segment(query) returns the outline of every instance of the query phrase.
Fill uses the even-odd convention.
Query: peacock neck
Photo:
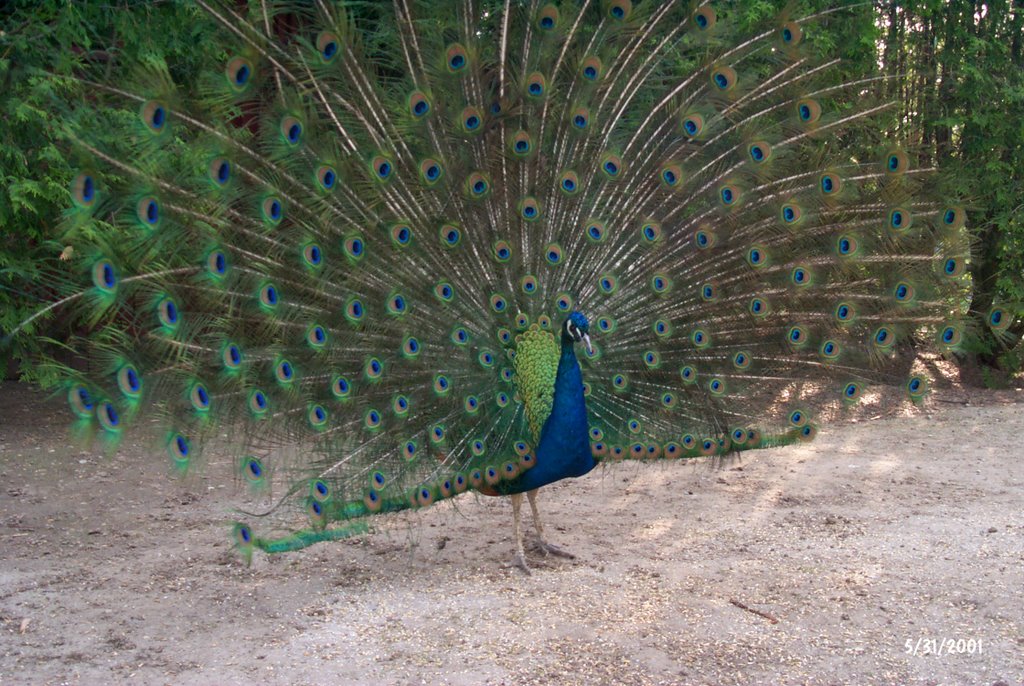
[[[583,438],[587,435],[585,400],[581,370],[575,352],[574,342],[567,336],[563,335],[561,339],[561,352],[556,374],[552,413],[545,425],[543,433],[549,431],[549,426],[553,423],[559,426],[565,426],[565,419],[570,418],[581,421]]]
[[[561,456],[551,456],[555,461],[560,462],[563,470],[562,477],[579,476],[588,472],[596,465],[592,455],[589,439],[589,428],[581,369],[576,356],[574,342],[567,336],[562,335],[561,352],[556,377],[552,412],[542,432],[540,448],[550,447],[561,452]],[[538,463],[542,457],[548,458],[548,452],[538,456]]]
[[[596,465],[589,443],[589,429],[581,370],[575,352],[573,341],[563,335],[559,360],[556,374],[552,410],[543,426],[536,452],[536,464],[518,479],[511,483],[505,492],[521,492],[531,490],[565,478],[582,476],[593,469]]]

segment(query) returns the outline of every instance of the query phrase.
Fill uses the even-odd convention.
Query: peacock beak
[[[593,350],[590,338],[588,334],[582,334],[582,340],[586,347],[588,355],[593,355]]]

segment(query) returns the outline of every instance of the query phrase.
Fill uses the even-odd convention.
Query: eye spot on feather
[[[341,376],[337,376],[332,380],[331,387],[331,392],[336,399],[343,401],[349,398],[351,391],[351,385],[347,378]]]
[[[474,172],[467,177],[465,184],[465,189],[469,197],[473,199],[480,199],[487,195],[490,188],[489,180],[485,175],[480,172]]]
[[[393,166],[390,160],[382,156],[376,156],[371,163],[371,167],[375,174],[377,180],[381,181],[385,181],[389,180],[393,172]]]
[[[799,325],[795,325],[790,327],[787,333],[787,340],[791,347],[801,348],[806,344],[808,336],[804,328]]]
[[[912,376],[908,381],[906,387],[909,394],[913,399],[919,399],[927,393],[928,387],[928,382],[924,377],[918,376]]]
[[[993,306],[990,310],[987,318],[989,327],[998,332],[1007,330],[1013,322],[1014,316],[1007,310],[1000,306]]]
[[[661,274],[655,274],[651,280],[651,287],[654,292],[658,294],[665,294],[672,290],[672,281],[667,275]]]
[[[454,248],[458,246],[461,241],[461,231],[457,226],[450,224],[444,224],[439,230],[439,235],[443,246],[447,248]]]
[[[702,115],[695,113],[686,114],[682,119],[682,125],[683,133],[691,139],[699,137],[704,132],[705,120]]]
[[[108,432],[115,433],[120,432],[121,428],[121,421],[119,413],[114,405],[110,402],[103,402],[100,406],[97,412],[97,417],[102,428]]]
[[[391,233],[393,244],[399,247],[405,247],[410,243],[412,236],[411,228],[405,224],[396,224],[391,229]]]
[[[581,65],[581,73],[586,81],[595,82],[600,79],[603,73],[603,65],[600,59],[595,56],[588,56],[583,61]]]
[[[436,160],[432,158],[426,158],[420,164],[420,173],[422,181],[429,187],[434,185],[440,180],[443,175],[443,169],[440,163]]]
[[[337,180],[337,174],[333,167],[326,165],[321,165],[317,170],[317,174],[316,175],[319,186],[323,191],[329,191],[333,189]]]
[[[682,170],[680,166],[676,164],[669,164],[662,169],[660,173],[660,181],[665,187],[672,188],[676,187],[680,182],[682,178]]]
[[[852,236],[841,236],[837,241],[836,246],[836,250],[839,256],[844,257],[849,257],[857,254],[859,245],[857,239]]]
[[[802,36],[802,30],[798,23],[792,22],[787,22],[780,28],[779,35],[782,41],[786,46],[791,47],[795,46],[800,43]]]
[[[269,404],[265,393],[257,389],[250,393],[248,402],[250,410],[254,416],[259,417],[263,416],[267,412]]]
[[[891,348],[896,343],[896,336],[892,329],[887,326],[880,326],[875,331],[872,338],[875,347],[885,349]]]
[[[907,282],[899,282],[894,289],[893,292],[894,297],[898,302],[905,303],[912,301],[915,294],[915,290],[911,284]]]
[[[962,340],[962,332],[958,326],[948,325],[940,331],[939,338],[940,343],[947,347],[954,347],[959,345]]]
[[[316,43],[316,47],[321,60],[324,64],[328,64],[336,58],[340,51],[339,40],[335,34],[325,31],[318,34]]]
[[[526,84],[527,95],[534,98],[540,98],[545,94],[546,88],[546,79],[540,72],[535,72],[528,76]]]
[[[493,311],[500,314],[504,312],[507,308],[507,300],[500,294],[492,294],[489,301],[490,306]]]
[[[837,176],[830,173],[826,173],[821,176],[819,182],[819,187],[823,195],[828,196],[834,196],[840,192],[842,185],[841,179]]]
[[[468,54],[464,46],[455,42],[447,48],[446,55],[446,62],[449,72],[455,74],[460,74],[465,72],[469,64]]]
[[[408,304],[404,296],[400,294],[394,294],[388,299],[387,306],[388,312],[393,315],[402,315],[406,313],[408,309]]]
[[[706,31],[710,29],[716,24],[717,20],[716,14],[712,8],[708,6],[700,7],[692,16],[693,21],[698,30],[702,31]]]
[[[442,443],[444,441],[446,434],[446,430],[443,424],[436,424],[431,428],[430,435],[431,441],[436,444]]]
[[[462,129],[464,133],[472,134],[476,133],[482,129],[483,118],[479,110],[474,107],[467,107],[462,111],[460,120]]]
[[[716,241],[716,234],[706,229],[699,229],[694,234],[694,243],[698,250],[705,250],[713,247]]]
[[[541,213],[538,201],[532,197],[527,197],[522,200],[519,207],[520,213],[523,219],[529,222],[533,222],[540,218]]]
[[[224,67],[224,76],[231,91],[236,94],[243,93],[248,90],[253,80],[254,69],[252,63],[247,59],[243,57],[232,57]]]
[[[537,25],[543,31],[549,32],[555,29],[558,25],[560,18],[558,7],[552,4],[548,4],[541,8],[538,14]]]
[[[321,428],[327,424],[328,418],[327,411],[322,406],[314,404],[307,410],[307,419],[311,427],[315,429]]]
[[[510,143],[513,154],[521,158],[528,156],[532,150],[532,137],[525,131],[519,130],[512,138]]]
[[[629,19],[633,9],[631,0],[613,0],[608,7],[607,13],[610,18],[617,21],[624,21]]]
[[[71,191],[74,202],[80,207],[87,208],[92,207],[95,203],[97,195],[95,180],[93,176],[87,173],[79,173],[73,180],[71,186]]]
[[[574,128],[578,131],[582,131],[588,128],[590,121],[590,113],[588,109],[584,107],[577,107],[571,115],[571,122]]]
[[[431,104],[425,93],[416,89],[408,96],[408,106],[410,114],[416,119],[422,119],[431,111]]]
[[[897,233],[906,231],[911,227],[913,222],[911,213],[907,210],[903,208],[893,208],[889,214],[889,228]]]
[[[561,263],[563,254],[561,246],[557,243],[548,244],[545,254],[546,261],[552,266],[556,266]]]
[[[303,258],[305,263],[308,267],[315,268],[319,267],[322,263],[323,257],[323,252],[319,245],[312,243],[307,245],[303,249]]]
[[[836,307],[834,311],[835,319],[841,323],[846,323],[851,321],[855,318],[856,310],[852,304],[845,302],[840,302]]]
[[[579,180],[577,174],[570,170],[562,174],[559,181],[559,187],[562,192],[567,195],[573,195],[577,193],[579,189]]]
[[[943,264],[943,272],[948,277],[957,277],[962,275],[965,270],[965,261],[960,258],[947,258]]]
[[[966,211],[961,207],[951,207],[944,210],[942,220],[944,228],[951,230],[957,230],[963,228],[966,223]]]
[[[163,133],[167,124],[168,114],[168,110],[166,106],[163,102],[155,100],[145,102],[140,110],[139,116],[151,134],[157,135]]]
[[[732,67],[722,66],[711,70],[711,80],[718,90],[725,92],[731,91],[735,85],[736,81],[736,72]]]
[[[819,102],[811,98],[805,98],[797,101],[796,110],[799,121],[804,124],[815,124],[820,120],[822,113],[822,109]]]
[[[93,267],[92,272],[92,279],[95,286],[101,291],[105,293],[111,293],[116,290],[118,279],[116,271],[112,263],[108,260],[99,260]]]
[[[724,207],[731,207],[736,204],[739,196],[739,191],[737,187],[731,184],[727,184],[719,189],[719,198]]]
[[[382,363],[377,358],[370,358],[367,362],[365,368],[366,376],[371,379],[377,379],[382,375],[383,367]]]
[[[278,382],[283,383],[291,383],[294,379],[294,369],[289,361],[285,360],[280,360],[275,368],[275,375]]]
[[[507,241],[497,241],[493,248],[494,258],[500,262],[508,262],[512,255],[512,250]]]
[[[221,356],[221,360],[225,368],[229,371],[235,371],[240,367],[242,360],[242,354],[240,349],[235,343],[228,343],[223,349]]]
[[[759,298],[753,298],[748,308],[751,313],[756,316],[761,316],[765,313],[767,308],[765,301]]]
[[[126,364],[119,369],[116,375],[118,386],[122,393],[129,398],[137,398],[141,392],[141,380],[137,371],[132,365]],[[85,395],[79,397],[83,407],[89,404],[89,396],[87,391],[82,386],[76,389]]]
[[[174,299],[169,296],[166,296],[158,302],[157,309],[158,318],[160,323],[167,331],[172,332],[177,329],[180,322],[180,315],[177,304]]]
[[[887,153],[885,160],[885,166],[886,172],[892,175],[900,175],[906,172],[909,168],[910,159],[906,152],[899,150],[894,150]]]
[[[352,298],[347,301],[345,311],[345,316],[347,320],[353,323],[357,323],[361,321],[365,314],[365,308],[361,300],[357,298]]]
[[[765,141],[758,141],[750,145],[748,151],[750,159],[756,164],[762,164],[770,158],[771,154],[771,147]]]
[[[178,467],[181,468],[187,466],[192,451],[192,447],[189,439],[180,433],[177,433],[172,435],[168,442],[168,452]]]
[[[435,286],[434,291],[435,297],[439,300],[446,303],[454,300],[455,294],[453,287],[448,282],[440,282]]]
[[[161,217],[160,205],[156,198],[150,197],[144,197],[137,202],[136,209],[136,214],[140,222],[147,228],[154,228],[159,225]]]
[[[274,226],[280,223],[283,218],[283,206],[280,199],[274,196],[270,196],[263,199],[260,207],[263,220],[269,225]]]

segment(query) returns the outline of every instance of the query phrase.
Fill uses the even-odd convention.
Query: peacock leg
[[[521,525],[520,510],[522,502],[522,493],[510,494],[510,498],[513,510],[514,532],[516,547],[516,553],[509,567],[517,567],[528,575],[532,574],[526,562],[521,529]]]
[[[537,531],[539,547],[547,554],[549,554],[574,559],[574,555],[566,551],[546,542],[543,535],[543,528],[538,507],[536,501],[539,488],[527,492],[529,503],[531,507],[534,525]]]

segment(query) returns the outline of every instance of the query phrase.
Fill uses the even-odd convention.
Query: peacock
[[[895,107],[879,74],[840,78],[840,61],[816,56],[809,40],[819,23],[843,18],[849,6],[798,17],[791,7],[750,35],[729,26],[730,6],[646,0],[478,0],[357,3],[194,0],[202,35],[216,42],[218,62],[185,74],[158,56],[138,64],[81,61],[73,77],[75,95],[55,97],[54,108],[79,161],[63,223],[66,261],[52,271],[54,298],[21,327],[41,333],[57,317],[82,323],[63,345],[89,361],[84,367],[54,352],[39,363],[59,373],[78,435],[114,447],[133,424],[159,422],[166,459],[179,475],[202,469],[205,454],[230,455],[249,506],[230,515],[232,543],[245,559],[364,533],[372,515],[425,507],[467,492],[511,498],[515,565],[528,572],[520,512],[526,494],[542,552],[570,555],[543,537],[537,490],[559,480],[587,475],[601,462],[722,456],[809,439],[877,384],[902,386],[912,401],[925,397],[929,380],[904,363],[909,348],[955,351],[968,331],[961,307],[970,245],[965,207],[942,193],[941,173],[911,146],[877,129]]]

